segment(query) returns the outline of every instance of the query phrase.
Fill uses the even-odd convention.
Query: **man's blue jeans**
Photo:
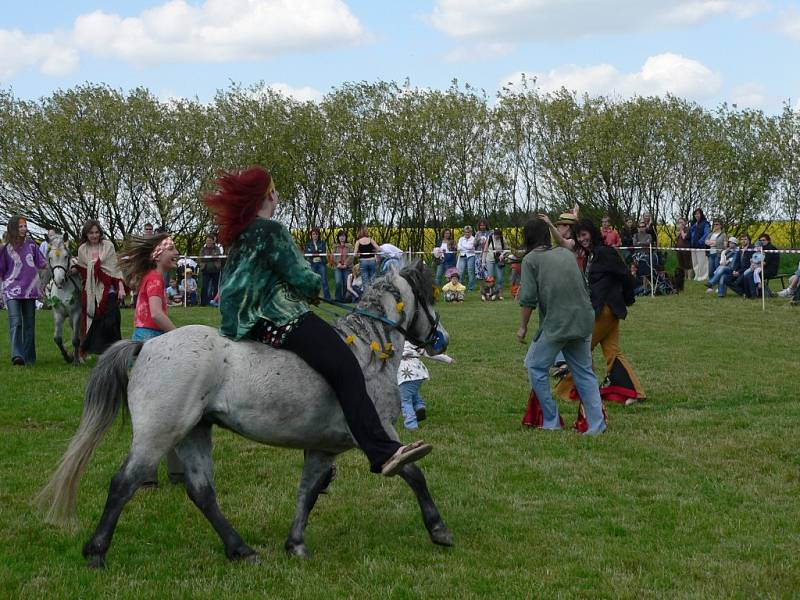
[[[8,313],[10,346],[11,350],[11,358],[22,358],[26,364],[34,364],[36,360],[35,343],[35,299],[7,299],[6,304]]]
[[[586,435],[598,435],[606,429],[598,383],[592,368],[591,336],[578,340],[562,341],[549,341],[542,335],[539,339],[532,343],[525,358],[524,364],[528,370],[530,385],[537,395],[543,415],[543,429],[561,429],[558,408],[552,396],[550,385],[549,371],[558,352],[562,351],[573,378],[576,389],[582,400],[585,414],[589,426]]]

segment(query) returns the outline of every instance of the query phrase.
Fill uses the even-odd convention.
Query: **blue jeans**
[[[142,327],[136,327],[132,335],[131,339],[134,341],[140,341],[144,342],[164,334],[165,332],[161,330],[154,329]]]
[[[487,274],[489,276],[494,276],[496,283],[498,287],[502,293],[503,283],[503,274],[504,268],[496,262],[486,262]]]
[[[312,271],[313,271],[320,276],[323,296],[325,299],[330,300],[329,285],[327,273],[327,266],[324,262],[320,261],[321,262],[311,262],[310,264]]]
[[[475,287],[475,264],[476,256],[470,256],[468,257],[459,257],[457,263],[457,268],[459,275],[459,279],[463,284],[464,280],[464,272],[467,271],[468,276],[467,291],[474,291]]]
[[[8,299],[6,303],[8,314],[11,358],[22,358],[26,364],[34,364],[36,360],[35,343],[35,299]]]
[[[720,266],[716,268],[708,282],[708,287],[711,288],[715,285],[718,285],[718,297],[724,297],[725,295],[727,281],[732,270],[729,266]]]
[[[369,259],[360,259],[359,262],[363,286],[365,291],[370,287],[372,282],[376,276],[377,268],[376,259],[373,258]]]
[[[709,276],[715,273],[716,269],[719,267],[720,261],[721,256],[718,250],[716,254],[709,254],[708,259],[708,270]]]
[[[447,259],[445,261],[437,265],[436,270],[436,285],[440,288],[443,284],[443,280],[447,270],[451,268],[456,266],[455,261],[449,263]]]
[[[204,306],[208,305],[218,292],[220,273],[218,272],[211,272],[213,273],[203,272],[203,281],[201,299],[201,304]]]
[[[347,290],[346,284],[348,275],[350,274],[350,269],[346,268],[334,268],[335,296],[335,300],[339,302],[344,302],[346,298]]]
[[[543,415],[543,429],[561,429],[558,408],[552,396],[549,377],[549,369],[553,364],[557,353],[561,350],[572,375],[576,389],[582,400],[589,427],[586,434],[593,435],[601,433],[606,429],[598,383],[592,368],[591,335],[581,340],[559,341],[549,341],[542,335],[539,339],[532,343],[526,356],[524,363],[528,370],[530,385],[537,395]]]
[[[424,380],[420,379],[421,380],[407,381],[400,384],[401,409],[404,419],[404,425],[406,429],[417,429],[418,425],[416,415],[416,411],[423,408],[426,408],[426,404],[420,395],[419,390]]]

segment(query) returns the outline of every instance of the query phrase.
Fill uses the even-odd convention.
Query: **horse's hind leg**
[[[82,552],[90,568],[101,568],[105,566],[105,556],[110,546],[116,525],[125,504],[129,501],[140,486],[152,464],[157,464],[159,456],[154,453],[147,453],[147,456],[132,451],[121,468],[112,478],[104,511],[92,537],[84,546]]]
[[[309,553],[304,540],[304,533],[308,520],[309,515],[315,504],[320,492],[330,482],[331,470],[336,455],[319,451],[309,450],[305,454],[305,460],[297,495],[297,499],[295,515],[290,531],[284,546],[289,554],[302,557],[308,557]]]
[[[231,525],[221,511],[217,503],[213,479],[211,424],[200,423],[177,445],[176,452],[184,467],[185,486],[189,497],[209,521],[223,542],[226,556],[232,560],[244,559],[257,561],[257,556],[254,550],[245,544],[241,537]]]
[[[411,487],[415,494],[422,512],[423,521],[433,543],[446,546],[452,546],[454,542],[452,534],[443,521],[429,493],[423,471],[416,465],[412,463],[405,465],[399,473],[400,477]]]

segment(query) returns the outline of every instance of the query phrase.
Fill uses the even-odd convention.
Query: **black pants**
[[[295,353],[323,377],[334,390],[341,406],[350,431],[370,462],[372,472],[380,472],[382,466],[400,447],[399,443],[389,438],[379,418],[372,401],[367,392],[363,373],[359,364],[348,346],[330,325],[311,312],[303,318],[299,326],[288,334],[284,339],[282,347]]]

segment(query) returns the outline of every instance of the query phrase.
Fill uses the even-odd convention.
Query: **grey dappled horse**
[[[284,548],[292,555],[307,556],[304,533],[309,515],[321,490],[327,485],[336,454],[356,447],[335,395],[324,379],[293,353],[272,348],[255,341],[231,341],[208,326],[185,326],[144,343],[120,340],[100,357],[88,380],[81,423],[57,469],[38,499],[48,509],[48,521],[63,525],[74,519],[78,484],[92,454],[126,399],[132,423],[132,443],[126,462],[112,478],[106,506],[94,534],[82,549],[90,567],[102,567],[121,511],[163,456],[173,447],[184,464],[187,494],[221,536],[228,559],[256,559],[255,553],[228,522],[217,504],[213,480],[211,428],[216,424],[260,443],[306,450],[305,461],[298,489],[295,516]],[[417,262],[376,281],[359,304],[359,309],[372,315],[354,313],[337,320],[336,329],[349,342],[364,372],[367,388],[388,434],[398,440],[394,425],[401,410],[396,376],[405,337],[432,349],[437,336],[447,337],[432,309],[433,281],[430,271]],[[398,473],[416,494],[425,525],[434,544],[453,545],[452,537],[429,494],[421,469],[409,463]],[[371,346],[374,341],[385,351],[387,342],[397,351],[381,357]]]
[[[47,301],[52,307],[54,318],[54,341],[59,349],[65,361],[76,365],[82,362],[79,351],[81,307],[80,298],[82,284],[79,276],[71,271],[71,255],[62,235],[55,235],[49,238],[48,265],[46,276]],[[72,355],[63,346],[63,329],[65,321],[69,321],[72,331]]]

